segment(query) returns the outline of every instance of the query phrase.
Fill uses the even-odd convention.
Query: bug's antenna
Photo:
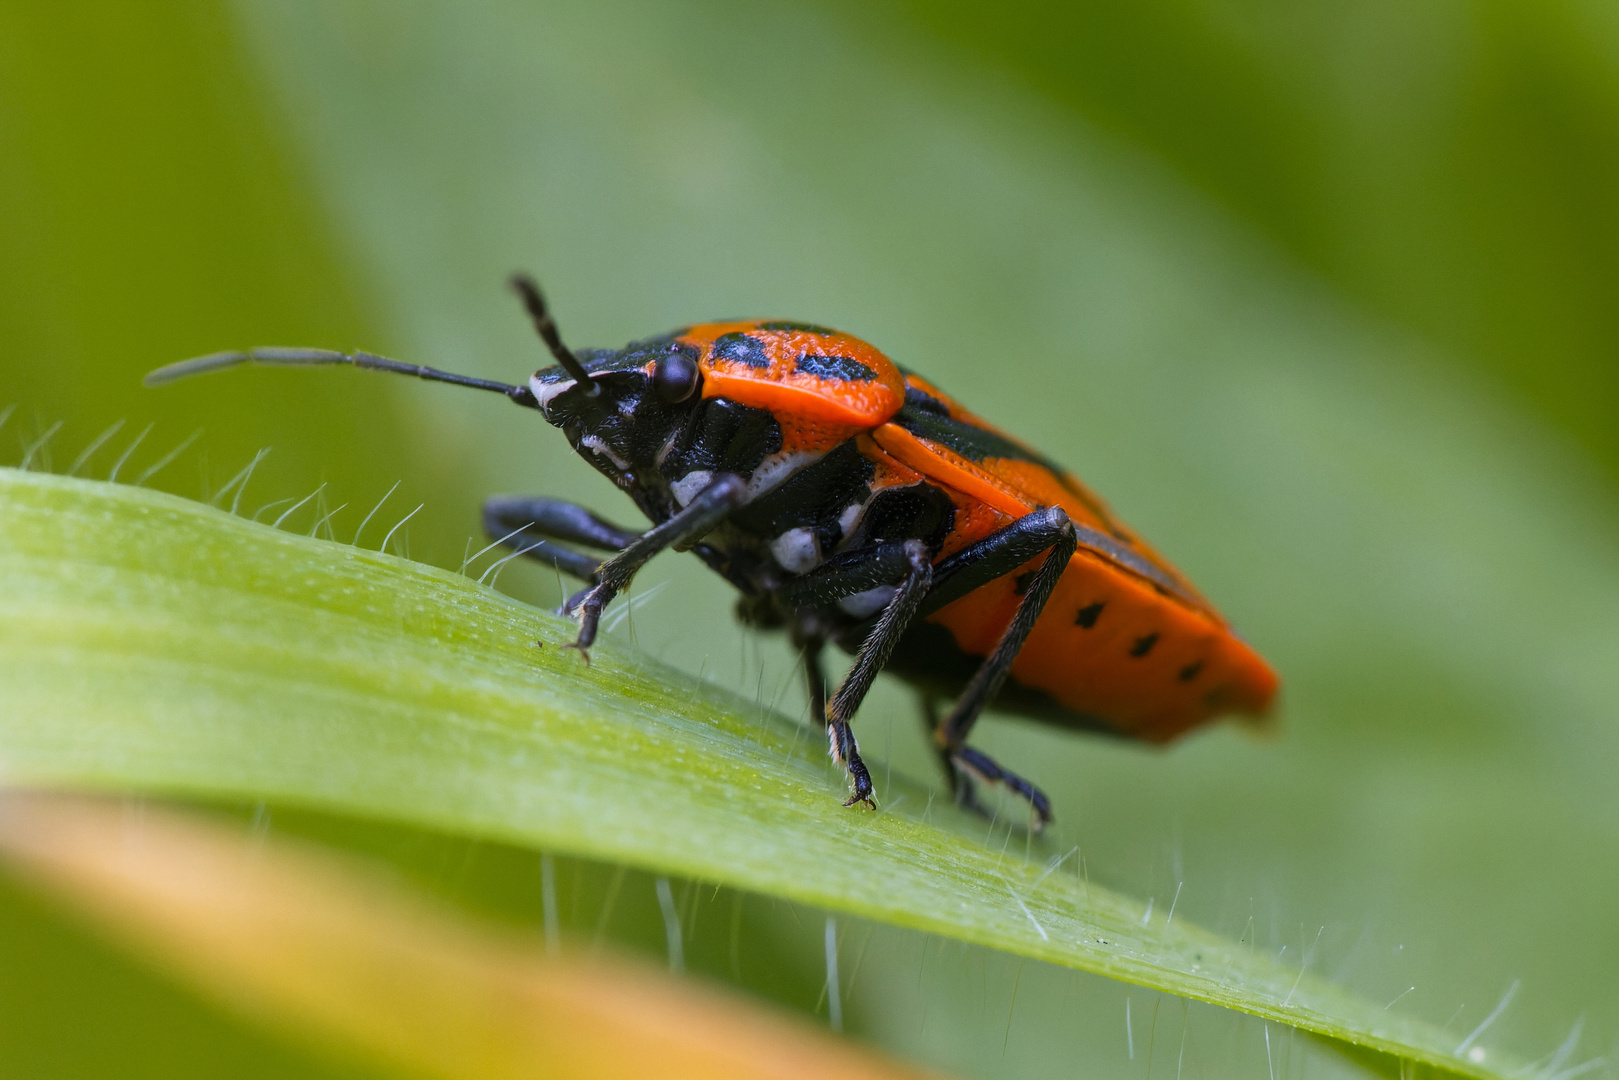
[[[582,386],[588,387],[591,397],[600,392],[590,375],[570,349],[562,342],[557,328],[537,283],[528,275],[519,273],[512,276],[510,280],[511,287],[518,293],[539,335],[559,365],[571,375]]]
[[[346,364],[364,369],[394,372],[424,379],[498,392],[520,405],[539,407],[528,386],[519,386],[450,373],[424,366],[410,364],[363,352],[348,354],[324,349],[276,347],[221,352],[174,363],[150,372],[142,380],[147,387],[158,386],[191,376],[248,363],[279,366],[305,366]]]

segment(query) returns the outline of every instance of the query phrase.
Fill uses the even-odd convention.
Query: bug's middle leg
[[[834,761],[844,764],[850,778],[852,794],[845,806],[860,802],[875,810],[875,801],[871,794],[873,789],[869,771],[860,756],[855,738],[847,720],[829,718],[827,711],[827,683],[821,663],[822,642],[818,640],[807,644],[804,651],[804,668],[813,719],[826,730],[829,742],[829,752]]]
[[[810,607],[857,595],[875,588],[893,589],[880,616],[861,644],[852,667],[828,703],[819,662],[820,641],[810,642],[806,648],[806,674],[816,715],[827,727],[833,758],[846,764],[853,790],[845,805],[862,803],[874,809],[873,785],[861,758],[849,723],[917,611],[932,582],[932,564],[927,546],[919,540],[887,542],[832,559],[783,590],[785,600],[799,607]]]

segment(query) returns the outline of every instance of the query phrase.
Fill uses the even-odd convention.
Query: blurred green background
[[[1044,784],[1059,810],[1052,854],[1081,845],[1091,874],[1197,921],[1468,1036],[1514,984],[1516,996],[1479,1043],[1537,1059],[1582,1025],[1559,1080],[1619,1071],[1619,371],[1619,14],[1575,2],[1007,4],[600,0],[590,4],[244,1],[130,5],[0,3],[0,410],[0,463],[13,464],[60,420],[30,464],[65,471],[110,424],[124,423],[79,469],[103,477],[149,423],[119,475],[135,481],[199,427],[199,440],[145,483],[207,498],[267,445],[242,512],[327,487],[284,527],[308,531],[326,511],[340,540],[399,481],[362,543],[423,504],[402,534],[413,557],[459,566],[484,493],[524,490],[580,499],[627,523],[632,515],[553,432],[496,399],[347,371],[248,371],[147,392],[139,374],[174,358],[254,343],[356,346],[488,377],[516,379],[544,361],[502,280],[517,267],[540,275],[573,344],[612,345],[704,317],[755,312],[829,323],[859,334],[1075,468],[1192,577],[1278,666],[1287,682],[1278,739],[1215,729],[1161,754],[992,721],[982,744]],[[842,926],[846,1027],[862,1039],[964,1076],[1318,1076],[1347,1066],[1253,1020],[907,933]],[[127,961],[11,884],[0,890],[0,1067],[15,1075],[360,1075],[243,1027]],[[672,557],[645,572],[622,640],[798,715],[805,709],[785,645],[735,630],[724,584]],[[535,853],[273,807],[239,807],[244,826],[311,835],[383,860],[474,909],[536,927],[540,877]],[[824,1018],[821,914],[682,885],[692,969]],[[659,956],[662,926],[648,876],[561,860],[564,925]],[[912,704],[900,687],[880,685],[858,727],[877,768],[931,779]],[[534,603],[556,603],[555,576],[512,565],[500,586]]]

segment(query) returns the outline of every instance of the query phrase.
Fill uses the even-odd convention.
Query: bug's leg
[[[910,545],[917,542],[887,541],[836,555],[802,576],[791,578],[781,586],[780,595],[784,602],[794,609],[822,607],[875,588],[893,587],[908,574],[912,564]]]
[[[667,548],[684,549],[695,543],[746,500],[746,483],[736,474],[720,474],[697,494],[680,512],[636,537],[616,555],[599,566],[594,575],[594,584],[568,600],[563,612],[578,615],[581,630],[573,646],[583,652],[594,643],[602,610],[651,558]]]
[[[936,736],[941,720],[938,698],[929,693],[923,693],[920,698],[920,710],[922,723],[929,742],[933,747],[947,787],[951,791],[956,804],[970,810],[988,816],[987,812],[978,800],[972,776],[957,766],[951,751],[938,743]]]
[[[843,760],[849,771],[854,790],[845,805],[862,803],[875,810],[870,777],[860,759],[849,723],[900,638],[913,619],[931,583],[932,568],[927,547],[921,541],[911,540],[898,547],[904,558],[904,572],[876,624],[860,647],[853,665],[826,708],[826,721],[831,739],[834,758]]]
[[[934,741],[959,773],[956,788],[958,802],[972,797],[971,777],[1002,784],[1031,804],[1038,828],[1052,820],[1049,799],[1028,781],[1002,768],[986,755],[966,745],[967,737],[986,704],[995,697],[1076,549],[1078,536],[1066,514],[1057,507],[1034,512],[974,547],[991,546],[973,557],[975,574],[999,569],[985,581],[1009,573],[1043,549],[1047,555],[1027,588],[1013,618],[989,657],[982,663],[952,710],[934,729]],[[955,557],[968,556],[973,548]]]
[[[483,508],[483,526],[492,539],[508,536],[515,530],[610,551],[621,551],[635,541],[641,534],[609,524],[584,507],[555,499],[517,496],[494,496],[485,501]],[[516,538],[500,541],[510,547],[521,546],[521,532]]]
[[[557,545],[551,540],[561,540],[610,551],[620,551],[634,542],[639,534],[608,524],[583,507],[552,499],[495,495],[484,503],[482,517],[484,530],[491,540],[524,556],[555,567],[565,573],[594,584],[602,562],[600,558]]]
[[[844,765],[850,777],[852,793],[847,805],[863,801],[869,808],[876,809],[869,772],[859,755],[856,742],[847,720],[829,719],[827,712],[827,691],[825,675],[821,665],[822,641],[813,641],[806,645],[804,653],[804,670],[809,693],[812,717],[826,730],[829,742],[829,752],[833,760]]]

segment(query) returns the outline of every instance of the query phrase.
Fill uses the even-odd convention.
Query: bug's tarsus
[[[602,611],[653,556],[666,549],[681,550],[705,535],[747,499],[747,484],[738,474],[722,473],[696,494],[686,507],[637,537],[614,557],[601,564],[596,574],[596,584],[571,598],[565,606],[564,613],[577,617],[581,624],[576,644],[582,651],[594,643]]]
[[[510,284],[520,297],[537,333],[559,365],[565,370],[581,385],[589,388],[589,392],[593,397],[599,390],[582,364],[570,349],[564,344],[541,291],[533,278],[519,272],[510,278]]]
[[[310,348],[259,347],[243,351],[224,351],[182,361],[156,369],[142,378],[143,385],[154,387],[192,376],[250,363],[271,366],[316,366],[345,364],[364,369],[386,371],[433,381],[497,392],[524,406],[538,407],[531,390],[525,385],[515,385],[442,371],[434,368],[402,362],[361,351],[348,354],[332,350]]]
[[[1052,811],[1048,797],[1034,785],[1020,776],[1005,769],[987,755],[970,746],[964,745],[949,755],[956,772],[955,796],[959,806],[988,817],[988,811],[978,799],[973,781],[1001,785],[1028,804],[1031,814],[1031,831],[1038,833],[1052,820]]]

